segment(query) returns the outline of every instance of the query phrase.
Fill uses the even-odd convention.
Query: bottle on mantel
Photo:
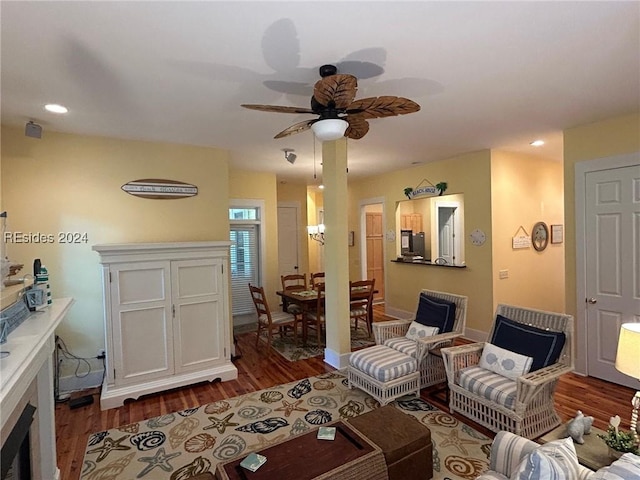
[[[41,265],[39,273],[36,276],[36,283],[40,285],[40,286],[44,291],[46,301],[45,305],[50,306],[52,303],[52,299],[48,271],[45,265]]]

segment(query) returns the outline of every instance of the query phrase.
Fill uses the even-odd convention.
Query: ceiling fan
[[[240,106],[250,109],[269,112],[304,114],[314,114],[320,117],[294,124],[277,134],[274,138],[281,138],[307,130],[311,128],[319,140],[335,140],[343,136],[353,139],[359,139],[365,136],[369,129],[368,119],[400,115],[417,112],[421,109],[418,104],[404,97],[388,96],[372,97],[356,100],[357,78],[348,74],[338,74],[335,65],[324,65],[318,70],[322,78],[315,84],[310,108],[253,104],[244,104]]]

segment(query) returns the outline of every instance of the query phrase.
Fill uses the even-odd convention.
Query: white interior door
[[[299,207],[292,205],[278,204],[278,249],[279,275],[283,275],[299,273]]]
[[[440,207],[438,210],[438,226],[439,248],[439,257],[443,258],[448,264],[453,264],[455,255],[454,246],[454,215],[455,209],[450,207]]]
[[[587,370],[590,375],[634,388],[638,387],[638,381],[618,372],[614,367],[620,324],[627,322],[640,322],[640,164],[626,167],[590,172],[585,174],[585,255]]]

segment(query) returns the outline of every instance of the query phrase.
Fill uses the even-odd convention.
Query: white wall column
[[[323,142],[323,185],[325,236],[325,277],[326,285],[325,296],[326,338],[325,361],[337,369],[347,366],[351,350],[349,308],[350,297],[349,292],[348,223],[347,166],[347,139],[343,138],[335,141]]]

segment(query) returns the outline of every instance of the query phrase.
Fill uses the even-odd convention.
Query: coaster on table
[[[335,439],[336,431],[336,427],[320,427],[317,434],[317,438],[321,440],[333,440]]]
[[[253,472],[257,471],[267,460],[265,456],[255,453],[250,453],[239,465]]]

